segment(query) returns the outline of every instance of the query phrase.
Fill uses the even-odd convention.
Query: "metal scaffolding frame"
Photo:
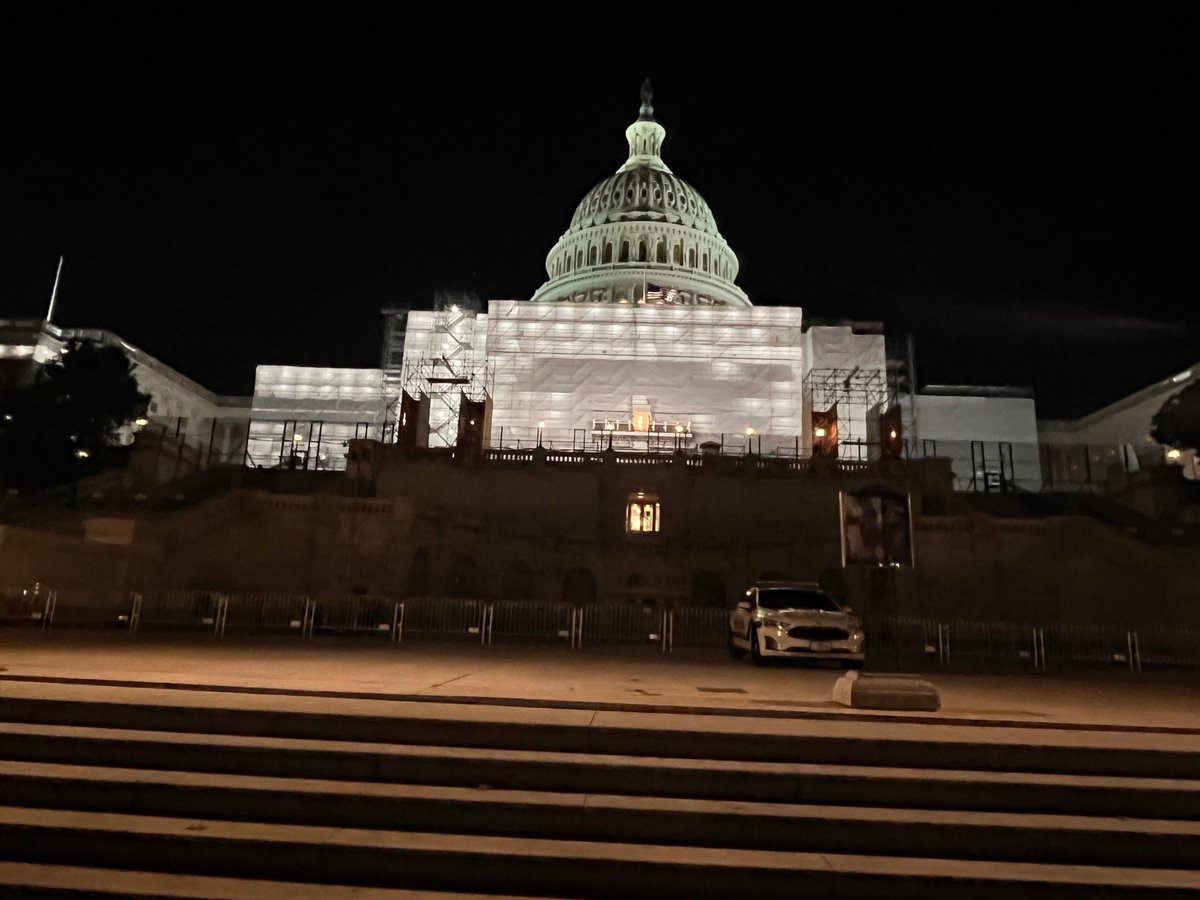
[[[878,368],[865,368],[857,366],[852,368],[813,368],[806,373],[803,382],[803,394],[806,411],[827,410],[836,404],[838,408],[838,445],[857,445],[860,449],[860,457],[865,458],[861,451],[869,439],[866,431],[867,417],[870,410],[889,400],[891,395],[886,371]]]
[[[475,295],[464,292],[440,292],[436,295],[432,315],[406,314],[406,331],[401,346],[402,367],[398,373],[385,371],[384,388],[388,402],[391,439],[394,439],[397,410],[401,389],[414,397],[429,396],[429,447],[453,447],[457,440],[460,397],[465,396],[473,400],[490,399],[494,386],[494,368],[488,358],[486,343],[486,315],[482,314],[480,301]],[[395,339],[385,346],[385,352],[394,351]]]

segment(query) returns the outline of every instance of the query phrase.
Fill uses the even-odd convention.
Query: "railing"
[[[326,634],[370,634],[388,636],[392,634],[396,601],[390,597],[375,595],[321,595],[313,600],[314,608],[310,614],[310,632]]]
[[[261,633],[282,632],[304,632],[311,599],[300,594],[254,592],[231,594],[225,626],[236,632],[248,631]]]
[[[53,592],[38,586],[34,588],[10,588],[0,593],[0,625],[45,628],[48,616],[52,609],[54,601]]]
[[[719,608],[594,604],[460,598],[396,598],[388,596],[175,590],[120,591],[53,589],[40,584],[33,588],[0,590],[0,627],[28,627],[42,630],[104,628],[129,632],[176,631],[210,635],[280,633],[310,638],[321,635],[377,635],[398,643],[436,638],[461,638],[487,646],[496,641],[559,644],[574,648],[597,645],[646,646],[667,654],[675,648],[719,648],[728,642],[728,611]],[[1089,666],[1139,671],[1152,667],[1200,668],[1200,629],[1134,628],[1113,625],[1047,624],[898,617],[868,617],[864,624],[869,658],[890,666],[1032,671]]]

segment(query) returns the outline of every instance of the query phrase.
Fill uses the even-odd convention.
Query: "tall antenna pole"
[[[52,319],[55,304],[64,260],[64,257],[60,255],[47,313],[45,322],[50,323]]]

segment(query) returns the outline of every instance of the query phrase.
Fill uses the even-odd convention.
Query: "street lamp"
[[[749,455],[752,451],[752,440],[755,430],[752,426],[745,429],[746,439],[746,454]]]
[[[542,448],[542,433],[545,426],[545,421],[539,421],[538,424],[537,444],[538,448]]]

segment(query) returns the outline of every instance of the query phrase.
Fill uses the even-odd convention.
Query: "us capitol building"
[[[823,438],[842,447],[842,456],[865,458],[879,413],[888,403],[888,381],[884,337],[880,326],[806,326],[799,307],[756,307],[736,283],[739,265],[707,202],[693,186],[673,172],[662,157],[667,130],[655,118],[648,82],[637,119],[626,129],[628,159],[580,200],[567,228],[546,257],[547,280],[526,300],[491,300],[485,306],[469,295],[441,295],[432,310],[388,310],[388,341],[382,370],[319,370],[277,366],[259,367],[249,454],[271,460],[298,433],[307,447],[306,421],[332,422],[350,412],[384,431],[412,415],[419,419],[420,444],[432,448],[456,445],[463,399],[479,403],[484,446],[643,450],[708,449],[808,455]],[[813,414],[830,414],[829,424],[814,437]],[[382,393],[384,404],[368,408]]]
[[[341,368],[270,363],[257,366],[253,398],[220,397],[110,331],[59,327],[48,320],[0,320],[0,384],[15,384],[52,359],[74,338],[123,347],[143,390],[151,395],[148,427],[202,466],[233,463],[262,468],[345,469],[350,442],[357,437],[446,452],[467,440],[478,449],[708,453],[868,461],[884,455],[949,458],[958,490],[1085,488],[1148,466],[1179,465],[1188,479],[1200,478],[1194,452],[1160,447],[1150,436],[1150,419],[1166,399],[1200,377],[1200,363],[1075,421],[1039,420],[1032,391],[1002,387],[918,385],[912,355],[887,343],[882,323],[807,321],[798,306],[756,306],[738,285],[739,263],[702,194],[671,170],[662,154],[668,132],[655,118],[650,85],[645,83],[637,117],[626,129],[627,159],[585,195],[546,258],[546,280],[526,299],[481,301],[468,293],[439,293],[429,310],[400,305],[384,310],[383,351],[379,368]]]

